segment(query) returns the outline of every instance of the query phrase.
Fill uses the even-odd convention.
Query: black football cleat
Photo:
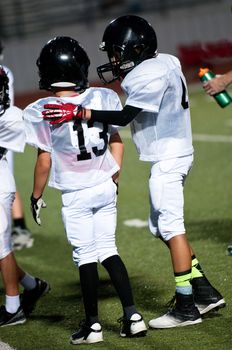
[[[221,308],[225,307],[226,305],[225,301],[223,297],[210,283],[206,278],[207,277],[200,277],[192,279],[191,283],[193,288],[193,293],[195,305],[196,305],[201,315],[206,313],[212,310],[217,311]]]
[[[153,319],[149,321],[149,328],[160,329],[169,328],[180,327],[197,324],[202,322],[200,314],[197,308],[194,303],[193,295],[184,295],[177,292],[170,303],[174,305],[166,314],[160,317]]]
[[[50,285],[45,281],[38,278],[34,278],[36,279],[36,287],[31,290],[26,290],[25,288],[21,296],[21,304],[23,309],[26,316],[29,316],[35,308],[36,305],[39,299],[45,295],[50,291]]]
[[[26,318],[23,310],[21,306],[19,306],[18,310],[14,313],[10,313],[6,311],[6,309],[4,305],[3,304],[0,308],[0,327],[9,326],[20,324],[22,324],[26,322]]]

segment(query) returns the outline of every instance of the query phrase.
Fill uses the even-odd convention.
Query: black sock
[[[195,255],[192,255],[192,269],[191,274],[192,274],[191,278],[193,279],[203,277],[205,277],[205,275],[200,265],[198,260]]]
[[[18,219],[14,219],[13,222],[13,226],[15,227],[19,227],[23,229],[24,229],[28,228],[26,226],[25,220],[24,218],[20,218]]]
[[[124,314],[127,318],[130,318],[132,314],[136,312],[136,307],[135,309],[134,302],[131,287],[127,271],[125,266],[123,262],[119,256],[117,254],[106,259],[102,262],[102,264],[106,269],[108,272],[112,282],[116,290],[121,302],[122,306],[123,306]]]
[[[84,306],[86,318],[86,324],[90,326],[94,323],[99,322],[98,317],[98,291],[99,279],[97,267],[97,263],[88,263],[90,264],[85,264],[80,266],[79,269],[80,281],[82,292]]]
[[[124,315],[127,320],[130,320],[131,316],[135,313],[138,313],[136,308],[135,305],[130,305],[132,306],[128,306],[123,308],[124,312]]]

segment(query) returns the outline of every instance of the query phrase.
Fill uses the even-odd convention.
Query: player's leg
[[[134,302],[132,291],[128,275],[127,270],[120,256],[118,255],[114,255],[102,261],[102,264],[108,272],[112,282],[120,299],[123,311],[123,316],[117,320],[121,323],[120,337],[138,337],[145,336],[147,332],[147,328],[144,322],[142,315],[138,312]]]
[[[99,280],[97,268],[97,263],[98,259],[93,231],[93,218],[92,209],[94,197],[93,196],[94,188],[68,193],[62,193],[62,216],[68,240],[73,248],[73,260],[79,271],[80,280],[85,314],[85,320],[79,324],[79,329],[72,334],[70,340],[71,344],[94,343],[103,341],[103,337],[102,328],[98,316],[98,290]]]
[[[25,323],[26,319],[25,314],[21,305],[20,304],[20,299],[18,281],[18,277],[15,266],[15,261],[13,253],[7,254],[7,256],[0,260],[0,265],[2,278],[5,291],[5,305],[0,306],[0,327],[13,325]]]
[[[25,217],[24,213],[22,200],[20,195],[18,191],[17,190],[15,197],[15,199],[12,206],[12,216],[13,224],[12,235],[13,249],[16,250],[20,250],[25,247],[30,248],[33,244],[33,240],[31,232],[29,230],[26,225]],[[8,151],[6,155],[7,161],[13,175],[14,171],[14,152],[10,151]]]
[[[214,287],[212,285],[207,278],[191,246],[188,241],[191,257],[191,281],[193,292],[195,305],[196,305],[200,313],[200,314],[204,314],[212,310],[217,312],[221,308],[225,307],[226,305],[225,301],[223,297],[219,291]],[[169,247],[168,242],[163,241],[168,247]]]
[[[79,272],[80,282],[82,294],[85,313],[85,320],[79,324],[79,329],[72,334],[70,340],[72,344],[90,343],[94,343],[103,341],[103,337],[102,328],[99,320],[98,311],[98,293],[99,279],[97,267],[97,261],[92,263],[87,263],[79,266]]]
[[[98,255],[100,261],[109,274],[109,275],[119,297],[123,310],[123,316],[120,320],[122,324],[120,335],[123,337],[142,336],[146,335],[146,327],[140,312],[139,314],[134,303],[132,292],[127,270],[121,258],[118,253],[115,241],[116,219],[117,212],[116,205],[116,188],[111,179],[102,185],[102,192],[101,201],[94,212],[94,230]]]
[[[12,232],[12,236],[13,246],[14,250],[20,250],[24,248],[29,248],[33,246],[34,240],[31,233],[26,224],[23,208],[23,205],[21,197],[18,191],[17,190],[15,200],[13,204],[12,211],[13,227]]]
[[[39,300],[48,293],[51,289],[50,284],[46,281],[40,278],[32,276],[26,272],[24,272],[22,276],[19,280],[20,285],[24,288],[23,292],[21,295],[21,304],[25,314],[28,317],[34,310]]]
[[[201,322],[201,317],[194,303],[191,281],[191,255],[189,245],[185,233],[183,210],[184,203],[183,192],[184,180],[189,170],[192,161],[192,157],[182,157],[184,158],[155,163],[152,168],[151,175],[149,182],[151,210],[150,223],[151,231],[156,234],[158,233],[169,247],[171,256],[174,275],[176,285],[175,298],[176,304],[168,313],[149,322],[150,328],[168,328],[195,324]]]
[[[26,319],[22,308],[20,305],[20,301],[18,279],[18,273],[16,266],[16,262],[14,256],[12,252],[11,235],[11,213],[12,203],[14,199],[14,193],[0,193],[0,264],[1,274],[3,282],[5,293],[5,305],[0,306],[0,326],[13,325],[23,323],[27,320]]]
[[[12,204],[14,197],[13,193],[9,194],[5,193],[0,195],[0,238],[1,242],[0,247],[1,247],[0,260],[1,273],[6,295],[6,305],[1,307],[1,311],[2,319],[0,324],[5,325],[11,325],[25,322],[25,316],[29,316],[28,308],[34,309],[35,305],[42,295],[45,295],[50,288],[47,282],[43,281],[28,274],[19,267],[12,251],[11,228],[11,214]],[[19,282],[24,288],[22,296],[19,295]],[[43,288],[40,287],[43,283]],[[40,288],[37,288],[39,284]]]
[[[191,268],[192,266],[191,275],[191,283],[193,288],[193,292],[195,303],[199,310],[202,315],[212,310],[216,311],[226,306],[225,300],[219,291],[214,287],[212,285],[207,278],[195,254],[190,245],[191,257]]]

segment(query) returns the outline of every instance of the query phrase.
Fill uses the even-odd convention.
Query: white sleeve
[[[102,97],[107,99],[104,104],[104,109],[109,110],[122,110],[122,106],[121,101],[117,93],[114,91],[110,89],[103,89],[106,91],[106,95]]]
[[[50,127],[49,123],[43,120],[40,109],[35,106],[31,105],[30,105],[24,110],[23,115],[25,122],[26,139],[26,143],[34,147],[39,148],[43,150],[51,153],[52,149],[51,144],[51,134]]]
[[[135,68],[132,72],[127,75],[122,84],[122,88],[126,93],[128,97],[124,105],[129,105],[149,111],[154,112],[158,112],[163,96],[164,92],[167,88],[168,84],[167,69],[163,66],[159,65],[156,70],[158,70],[156,74],[152,74],[147,70],[145,66],[137,67],[138,69]]]
[[[17,152],[22,152],[24,151],[25,143],[25,127],[24,122],[22,118],[22,111],[18,108],[13,106],[7,109],[2,117],[0,117],[0,146],[12,151]]]

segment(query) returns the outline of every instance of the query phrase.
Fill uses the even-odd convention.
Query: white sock
[[[36,286],[36,282],[35,277],[32,276],[27,273],[25,273],[25,276],[21,279],[20,284],[27,290],[31,290],[35,288]]]
[[[5,298],[5,305],[6,311],[13,314],[14,313],[17,311],[20,305],[20,299],[19,295],[14,296],[10,296],[6,295]]]
[[[181,293],[179,294],[190,295],[192,294],[192,287],[191,285],[189,286],[176,286],[176,292]]]

